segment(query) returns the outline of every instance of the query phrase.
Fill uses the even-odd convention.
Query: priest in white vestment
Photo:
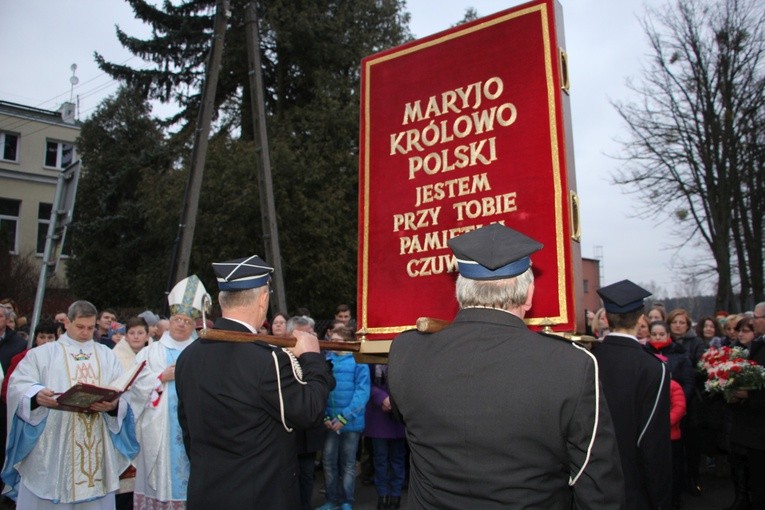
[[[171,314],[169,330],[163,333],[159,340],[140,351],[136,358],[136,364],[146,360],[146,366],[139,376],[131,392],[130,402],[136,417],[137,435],[142,448],[135,462],[136,472],[134,495],[134,510],[185,510],[189,470],[189,461],[184,448],[177,412],[178,399],[175,387],[175,362],[183,350],[196,339],[195,320],[201,317],[202,307],[211,300],[202,283],[195,274],[177,283],[168,296]]]
[[[109,348],[93,341],[97,309],[88,301],[78,301],[69,306],[67,330],[58,340],[30,350],[11,375],[8,390],[8,436],[6,461],[2,473],[6,494],[17,501],[17,510],[34,509],[78,510],[115,509],[114,495],[119,486],[119,476],[137,453],[133,416],[127,401],[122,397],[110,402],[98,402],[91,405],[88,412],[72,412],[59,409],[56,397],[76,383],[85,383],[107,386],[122,375],[122,369],[116,357]]]

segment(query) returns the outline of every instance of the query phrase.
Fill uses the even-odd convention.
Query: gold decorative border
[[[556,317],[547,317],[526,319],[526,323],[532,325],[553,325],[566,322],[568,314],[565,265],[565,237],[563,233],[563,213],[560,159],[557,128],[556,92],[554,81],[547,3],[541,3],[506,15],[411,46],[365,61],[364,86],[364,154],[363,225],[358,226],[362,229],[362,274],[361,283],[360,324],[368,334],[382,334],[395,333],[414,328],[414,325],[373,328],[368,328],[368,317],[369,227],[370,192],[369,187],[370,159],[370,94],[372,69],[374,65],[385,62],[452,40],[515,18],[539,12],[542,30],[547,88],[551,149],[551,157],[554,185],[555,229],[558,276],[558,298],[560,315]]]

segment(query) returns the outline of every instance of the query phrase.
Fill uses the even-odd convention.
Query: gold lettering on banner
[[[428,276],[456,271],[457,267],[456,258],[452,255],[443,255],[425,257],[418,259],[412,259],[407,264],[407,274],[411,277]]]
[[[416,187],[416,198],[415,207],[428,203],[441,200],[445,198],[451,198],[463,196],[491,190],[491,186],[488,180],[487,173],[483,173],[477,175],[467,176],[431,184]]]
[[[442,207],[438,206],[439,207],[424,209],[417,211],[400,214],[394,214],[394,232],[401,230],[417,230],[421,228],[425,228],[430,226],[434,226],[438,224],[438,215]]]
[[[516,192],[512,192],[490,197],[484,197],[456,203],[452,206],[457,212],[457,220],[461,221],[466,218],[472,219],[517,211],[516,201]]]
[[[421,99],[406,104],[402,125],[442,115],[450,112],[459,113],[463,110],[471,108],[475,109],[480,106],[483,98],[491,100],[498,98],[502,94],[504,87],[503,81],[498,77],[493,77],[484,82],[478,82],[441,93],[440,98],[437,94],[427,99],[425,111],[423,113]]]
[[[467,145],[459,145],[451,150],[447,149],[430,153],[424,156],[413,156],[409,158],[409,180],[414,179],[417,172],[423,171],[427,175],[434,175],[438,173],[444,173],[459,169],[472,167],[480,164],[486,166],[497,160],[496,145],[496,138],[492,137],[486,140],[474,141]]]
[[[500,158],[496,131],[515,125],[519,115],[515,104],[504,97],[505,89],[501,77],[494,76],[468,84],[433,95],[425,99],[415,99],[404,104],[402,124],[405,128],[390,135],[389,156],[406,156],[407,179],[422,181],[414,189],[414,208],[392,214],[392,233],[398,234],[399,256],[418,256],[407,261],[406,272],[409,277],[423,277],[457,271],[457,266],[452,253],[430,253],[448,250],[448,239],[482,225],[472,224],[456,228],[441,228],[458,222],[484,222],[501,221],[509,214],[518,210],[516,192],[499,193],[489,196],[483,196],[492,190],[489,174],[493,166]],[[434,182],[426,181],[454,172],[458,176]]]

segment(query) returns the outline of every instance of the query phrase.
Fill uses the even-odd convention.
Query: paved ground
[[[733,502],[733,493],[732,484],[727,475],[719,476],[712,474],[704,474],[701,481],[703,488],[702,495],[695,497],[688,494],[683,495],[683,510],[722,510]],[[373,485],[365,485],[357,478],[355,510],[376,510],[377,495]],[[325,502],[324,494],[320,492],[323,488],[323,480],[321,471],[318,471],[313,501],[315,508]],[[406,501],[407,495],[405,491],[402,497],[402,510],[407,508]],[[0,506],[0,510],[6,510],[14,507],[2,502]]]
[[[703,474],[701,481],[703,489],[701,495],[696,497],[687,494],[683,494],[683,510],[721,510],[729,506],[733,500],[733,490],[732,483],[727,474],[719,477],[714,474]],[[362,485],[360,478],[357,478],[356,493],[356,503],[353,510],[376,510],[377,495],[373,485]],[[323,483],[321,472],[317,472],[317,478],[313,500],[315,508],[325,502],[324,494],[320,493]],[[402,510],[407,508],[406,501],[407,495],[405,491],[402,497]]]

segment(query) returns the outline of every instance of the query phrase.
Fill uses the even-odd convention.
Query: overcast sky
[[[643,207],[638,196],[625,194],[623,189],[610,184],[611,177],[622,162],[609,156],[619,155],[620,146],[615,140],[625,137],[625,129],[610,102],[629,100],[630,94],[624,85],[629,77],[638,79],[648,55],[647,41],[639,22],[645,11],[645,4],[664,5],[670,0],[562,0],[570,77],[576,174],[581,211],[583,257],[594,258],[602,256],[602,285],[628,278],[639,283],[654,282],[671,296],[686,293],[675,270],[681,265],[707,258],[702,251],[689,246],[679,252],[672,248],[682,239],[673,234],[673,225],[662,219],[647,220],[634,217]],[[130,35],[145,36],[148,29],[135,20],[127,3],[121,0],[0,0],[0,99],[53,110],[70,98],[71,64],[76,63],[78,83],[73,96],[79,99],[81,119],[87,118],[102,99],[116,91],[118,85],[99,70],[93,60],[93,51],[98,50],[107,60],[137,67],[145,64],[125,50],[116,39],[114,25],[118,25]],[[510,0],[407,0],[412,32],[420,38],[448,28],[463,18],[466,8],[473,6],[481,17],[522,3]]]

